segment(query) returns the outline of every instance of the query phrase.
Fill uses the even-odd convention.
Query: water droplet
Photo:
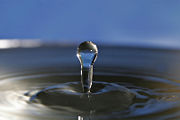
[[[77,51],[77,56],[80,62],[81,66],[81,79],[83,91],[86,93],[86,92],[90,92],[91,87],[92,85],[93,69],[93,65],[97,57],[98,51],[97,46],[93,43],[90,41],[86,41],[82,43],[81,43],[78,48]]]

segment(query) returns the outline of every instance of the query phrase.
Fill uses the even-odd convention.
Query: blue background
[[[165,44],[167,45],[172,44],[177,45],[180,41],[180,0],[0,0],[0,39],[40,39],[44,41],[73,43],[80,42],[86,40],[92,40],[99,43],[114,44],[121,44],[124,42],[128,44],[143,44],[150,43],[162,45]]]

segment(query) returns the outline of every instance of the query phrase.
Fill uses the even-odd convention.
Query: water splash
[[[92,85],[93,69],[93,65],[97,57],[98,51],[97,46],[93,43],[90,41],[86,41],[82,43],[81,43],[78,48],[77,51],[77,56],[80,62],[81,66],[81,80],[82,84],[83,92],[87,93],[88,91],[89,93]]]

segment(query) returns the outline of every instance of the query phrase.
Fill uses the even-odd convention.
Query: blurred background
[[[83,41],[88,40],[94,41],[96,43],[104,45],[127,45],[131,46],[156,47],[163,47],[180,48],[180,0],[118,0],[46,0],[0,0],[0,48],[5,48],[22,46],[27,47],[38,46],[45,43],[50,44],[71,45],[78,44]]]

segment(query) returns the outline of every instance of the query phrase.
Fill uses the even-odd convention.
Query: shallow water
[[[156,119],[160,120],[175,119],[180,119],[180,97],[179,68],[180,53],[178,50],[133,48],[119,47],[100,47],[98,59],[94,66],[95,67],[94,72],[93,83],[90,94],[83,94],[80,79],[80,67],[78,59],[76,57],[76,47],[66,47],[62,48],[56,47],[39,47],[41,48],[17,49],[0,50],[0,96],[0,120],[63,120],[126,120],[145,120]]]

